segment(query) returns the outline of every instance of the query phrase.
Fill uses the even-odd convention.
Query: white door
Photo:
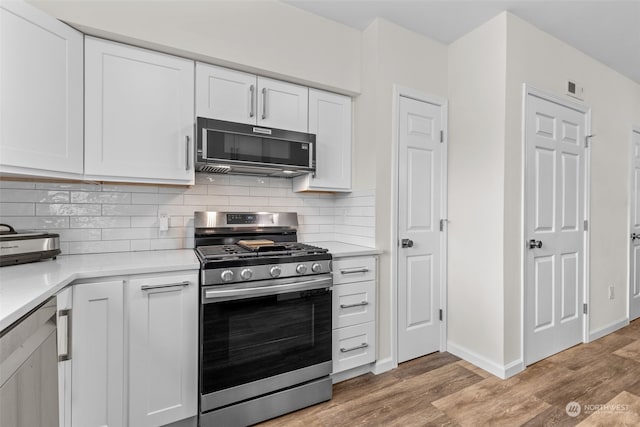
[[[240,123],[256,124],[257,77],[255,75],[202,63],[196,63],[196,79],[195,83],[196,91],[196,116]]]
[[[198,276],[195,272],[191,274],[134,279],[126,285],[129,318],[128,331],[129,353],[129,426],[156,426],[168,424],[197,415],[198,359]]]
[[[303,86],[262,77],[258,77],[258,125],[270,128],[276,128],[304,132],[308,132],[308,88]]]
[[[587,120],[585,112],[533,94],[527,94],[525,120],[525,148],[526,152],[525,199],[526,219],[525,230],[526,262],[525,287],[525,364],[530,364],[570,347],[583,341],[583,318],[585,211],[585,135]]]
[[[194,182],[193,147],[194,109],[194,61],[104,40],[86,37],[85,46],[85,174],[92,178],[108,180],[114,178],[132,182],[189,183]]]
[[[630,204],[631,212],[630,216],[631,222],[631,248],[630,301],[629,320],[633,320],[640,317],[640,130],[636,130],[632,134],[632,179]]]
[[[441,139],[443,107],[400,96],[399,108],[398,213],[398,239],[405,242],[398,248],[398,363],[439,350],[440,333],[439,300],[441,281],[441,241],[440,222],[441,216],[442,166],[443,146]]]
[[[124,425],[124,395],[123,379],[124,375],[123,324],[123,281],[118,281],[74,285],[73,293],[72,334],[72,425],[87,427],[102,426],[115,427]]]
[[[67,174],[81,175],[83,171],[83,38],[82,34],[25,2],[3,1],[0,6],[0,171],[65,177],[73,177]]]

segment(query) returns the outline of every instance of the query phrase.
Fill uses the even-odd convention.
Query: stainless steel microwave
[[[197,117],[197,130],[196,170],[201,172],[255,175],[285,177],[291,177],[308,173],[315,173],[316,150],[315,145],[316,135],[279,129],[259,127],[252,125]]]

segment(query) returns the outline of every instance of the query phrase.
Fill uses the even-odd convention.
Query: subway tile
[[[173,227],[175,228],[170,228],[166,231],[159,231],[157,237],[161,239],[166,238],[178,238],[189,237],[194,235],[194,227]]]
[[[136,204],[126,205],[122,205],[106,204],[102,206],[102,215],[109,216],[157,216],[158,212],[158,207],[155,205],[140,205]]]
[[[89,216],[100,215],[101,211],[101,205],[95,204],[36,204],[36,216]]]
[[[101,185],[96,183],[72,183],[36,183],[35,189],[57,190],[80,191],[101,191]]]
[[[131,227],[131,219],[128,217],[95,216],[79,216],[70,218],[70,228],[127,228]]]
[[[4,217],[0,217],[0,222],[11,225],[18,230],[52,230],[69,228],[69,217]]]
[[[10,203],[0,202],[0,216],[35,216],[35,203]]]
[[[59,230],[58,232],[60,236],[60,241],[72,242],[81,241],[87,241],[102,240],[102,234],[100,229],[65,229],[63,230]]]
[[[184,219],[187,217],[179,216],[170,216],[169,219],[169,227],[183,227],[184,225]]]
[[[207,209],[206,205],[187,205],[183,206],[179,205],[166,205],[158,207],[158,213],[165,213],[170,216],[193,216],[195,211],[206,211]]]
[[[69,203],[69,191],[45,190],[10,189],[3,189],[0,193],[0,200],[10,202],[25,202],[48,203]]]
[[[298,199],[294,198],[276,197],[272,197],[270,198],[269,199],[269,205],[272,206],[301,206],[302,202]]]
[[[173,239],[155,239],[150,241],[150,250],[162,250],[179,249],[183,249],[184,245],[183,239],[177,238]]]
[[[162,185],[158,187],[158,193],[163,194],[183,194],[188,187],[182,186],[166,186]]]
[[[131,251],[149,251],[150,249],[150,240],[148,239],[143,239],[139,240],[131,240],[130,245]]]
[[[183,190],[181,194],[186,195],[206,195],[208,192],[208,186],[206,185],[200,185],[196,184],[196,185],[191,186],[184,189]]]
[[[132,201],[132,197],[131,193],[115,192],[80,192],[72,191],[70,194],[72,203],[86,203],[109,204],[130,204]]]
[[[313,224],[333,224],[334,220],[332,216],[312,215],[305,215],[303,216],[302,216],[304,223],[308,225]]]
[[[350,225],[368,227],[375,227],[375,217],[357,216],[343,216],[342,218],[343,222],[342,223],[346,225]]]
[[[247,176],[237,175],[229,175],[229,185],[236,186],[250,186],[254,187],[258,186],[258,187],[262,186],[267,187],[270,185],[270,178],[264,177]]]
[[[152,185],[137,185],[115,184],[102,184],[102,191],[111,192],[148,193],[158,193],[158,186]]]
[[[197,205],[220,204],[229,204],[229,197],[227,196],[193,195],[184,195],[184,205]]]
[[[222,174],[216,174],[196,173],[195,180],[196,184],[203,184],[211,186],[222,186],[229,185],[229,180],[230,176]]]
[[[261,187],[253,188],[254,187],[231,186],[225,186],[210,185],[208,188],[208,195],[224,195],[241,196],[245,196],[252,195],[253,192],[261,192],[260,194],[264,195],[265,188]]]
[[[60,255],[68,255],[69,253],[69,242],[60,242],[59,248],[61,252]]]
[[[229,196],[228,205],[246,206],[250,206],[254,205],[259,206],[268,206],[268,197],[244,196]]]
[[[159,221],[158,216],[140,216],[136,217],[131,217],[131,227],[134,228],[142,227],[143,228],[155,227],[159,227]]]
[[[269,186],[272,187],[285,188],[292,189],[292,179],[288,178],[281,178],[272,177],[268,178],[269,182]]]
[[[184,202],[184,196],[180,194],[167,194],[161,193],[157,194],[147,193],[134,193],[131,200],[133,204],[163,204],[182,205]]]
[[[102,240],[119,240],[142,239],[152,239],[158,237],[158,229],[154,227],[150,228],[131,228],[125,229],[121,228],[107,229],[102,229]]]
[[[34,182],[18,181],[14,181],[8,180],[4,179],[0,179],[0,189],[5,189],[5,188],[10,189],[34,189],[36,185]],[[0,190],[0,195],[2,191]]]
[[[98,253],[121,252],[128,252],[130,249],[130,242],[127,240],[121,240],[117,241],[103,241],[81,242],[69,242],[69,254],[81,254]]]

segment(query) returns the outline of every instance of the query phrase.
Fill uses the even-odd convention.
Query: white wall
[[[371,188],[374,182],[376,194],[376,247],[384,251],[379,262],[378,360],[390,359],[393,350],[392,309],[396,297],[392,295],[392,285],[395,281],[391,269],[391,257],[395,252],[395,242],[391,240],[394,224],[392,220],[393,211],[392,164],[397,148],[397,141],[392,129],[393,115],[393,84],[415,89],[428,94],[446,97],[447,85],[447,50],[445,46],[382,19],[377,19],[363,32],[362,95],[356,98],[356,136],[354,152],[355,165],[354,188]]]
[[[567,79],[574,79],[585,87],[584,104],[592,109],[592,134],[597,135],[592,139],[591,182],[591,214],[590,233],[591,237],[590,276],[590,327],[592,334],[627,317],[627,299],[629,238],[628,234],[630,133],[633,125],[640,123],[640,85],[513,15],[507,13],[507,68],[505,186],[505,237],[505,361],[511,361],[519,358],[521,335],[519,322],[522,315],[520,309],[520,273],[523,254],[522,236],[519,221],[521,216],[522,150],[521,128],[522,114],[522,84],[526,83],[559,96],[565,96]],[[608,300],[608,288],[614,286],[615,299]]]
[[[359,31],[280,2],[270,1],[238,1],[226,0],[204,1],[126,1],[28,0],[33,4],[59,19],[67,22],[88,33],[230,67],[321,88],[349,94],[360,93],[360,45],[361,35]]]
[[[503,365],[503,285],[503,262],[505,111],[506,41],[506,16],[502,14],[452,43],[448,48],[449,90],[449,183],[448,336],[448,350],[462,357],[470,356],[496,366]]]

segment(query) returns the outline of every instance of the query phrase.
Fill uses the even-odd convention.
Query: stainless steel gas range
[[[331,371],[332,291],[331,254],[325,249],[297,242],[297,213],[195,212],[195,251],[201,262],[200,349],[200,400],[199,425],[203,427],[218,426],[245,426],[330,399],[332,395]]]

